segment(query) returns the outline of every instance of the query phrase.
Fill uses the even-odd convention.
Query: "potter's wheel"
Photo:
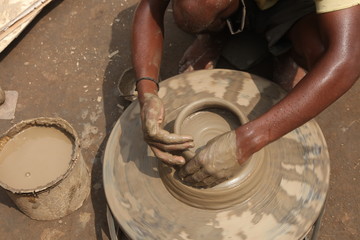
[[[189,204],[179,198],[175,198],[169,191],[172,185],[165,176],[171,176],[171,169],[159,163],[143,140],[138,103],[134,102],[124,112],[114,127],[108,141],[105,153],[103,170],[105,191],[108,203],[116,220],[131,239],[215,239],[251,239],[272,240],[276,239],[297,240],[304,236],[316,220],[324,203],[329,182],[329,158],[324,138],[316,122],[312,120],[263,149],[260,164],[260,170],[249,176],[250,181],[244,181],[237,192],[236,202],[231,204],[206,208]],[[251,120],[262,114],[286,94],[277,85],[256,76],[237,71],[215,69],[193,72],[176,76],[161,83],[159,95],[164,100],[166,115],[165,127],[170,130],[177,115],[184,105],[205,97],[219,97],[234,103]]]

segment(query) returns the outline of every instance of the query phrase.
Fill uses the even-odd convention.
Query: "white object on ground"
[[[18,98],[18,92],[16,91],[5,91],[5,101],[0,107],[0,120],[10,120],[15,118],[15,114],[16,106]]]
[[[46,5],[52,1],[50,0],[30,0],[26,1],[18,0],[0,0],[0,13],[1,11],[0,20],[0,53],[14,40]]]

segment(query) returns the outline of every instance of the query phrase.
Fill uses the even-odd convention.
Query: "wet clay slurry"
[[[62,132],[56,128],[44,127],[31,127],[24,130],[16,135],[6,143],[0,153],[0,181],[15,189],[32,189],[36,190],[39,186],[44,186],[53,181],[65,173],[69,167],[70,162],[73,151],[73,144],[69,138]]]

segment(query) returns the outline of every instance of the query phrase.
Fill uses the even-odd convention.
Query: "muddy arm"
[[[145,140],[149,145],[156,157],[162,161],[171,164],[185,164],[185,159],[181,156],[174,155],[168,152],[175,150],[183,150],[194,146],[191,136],[181,136],[170,133],[162,128],[162,124],[164,120],[165,114],[162,101],[157,95],[158,88],[157,85],[161,59],[164,31],[163,20],[165,11],[168,4],[168,0],[142,0],[139,5],[136,11],[133,26],[133,43],[132,47],[133,63],[137,79],[143,79],[137,83],[138,96],[141,108],[141,118],[143,131]]]

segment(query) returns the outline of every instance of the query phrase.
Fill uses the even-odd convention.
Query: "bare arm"
[[[341,96],[356,82],[360,75],[360,35],[357,29],[360,24],[360,6],[319,15],[319,27],[323,42],[325,46],[325,50],[312,67],[310,71],[288,95],[266,113],[257,119],[241,126],[233,132],[226,133],[214,141],[209,142],[197,155],[182,168],[179,174],[185,181],[202,186],[211,186],[216,183],[232,176],[236,160],[241,164],[247,160],[252,154],[313,118]],[[218,149],[224,149],[219,157]],[[236,141],[236,145],[230,143]],[[210,168],[215,165],[215,169]]]
[[[132,48],[133,64],[136,74],[137,79],[144,77],[150,77],[158,80],[162,51],[164,32],[163,20],[165,11],[169,1],[167,0],[142,0],[139,4],[134,16],[132,36]],[[139,82],[138,87],[139,98],[141,105],[143,102],[144,93],[157,93],[157,89],[156,84],[150,81],[145,80]]]
[[[136,11],[133,24],[132,48],[133,64],[136,74],[137,79],[147,77],[158,81],[159,72],[161,60],[164,32],[163,21],[166,8],[169,2],[168,0],[142,0],[139,5]],[[191,136],[181,136],[170,133],[162,128],[162,124],[164,119],[164,109],[162,101],[157,94],[158,90],[155,82],[145,79],[137,83],[138,96],[141,108],[141,119],[144,138],[151,148],[157,158],[169,164],[185,164],[185,159],[181,156],[173,155],[169,151],[178,150],[183,150],[194,146]]]
[[[271,142],[276,140],[282,136],[305,123],[317,115],[341,96],[348,91],[360,76],[360,33],[358,29],[360,25],[360,6],[350,8],[338,11],[321,14],[318,17],[319,27],[322,38],[325,45],[325,50],[323,54],[316,62],[312,68],[308,73],[292,91],[281,101],[266,113],[259,118],[236,130],[238,151],[241,151],[239,162],[243,162],[252,154]]]

